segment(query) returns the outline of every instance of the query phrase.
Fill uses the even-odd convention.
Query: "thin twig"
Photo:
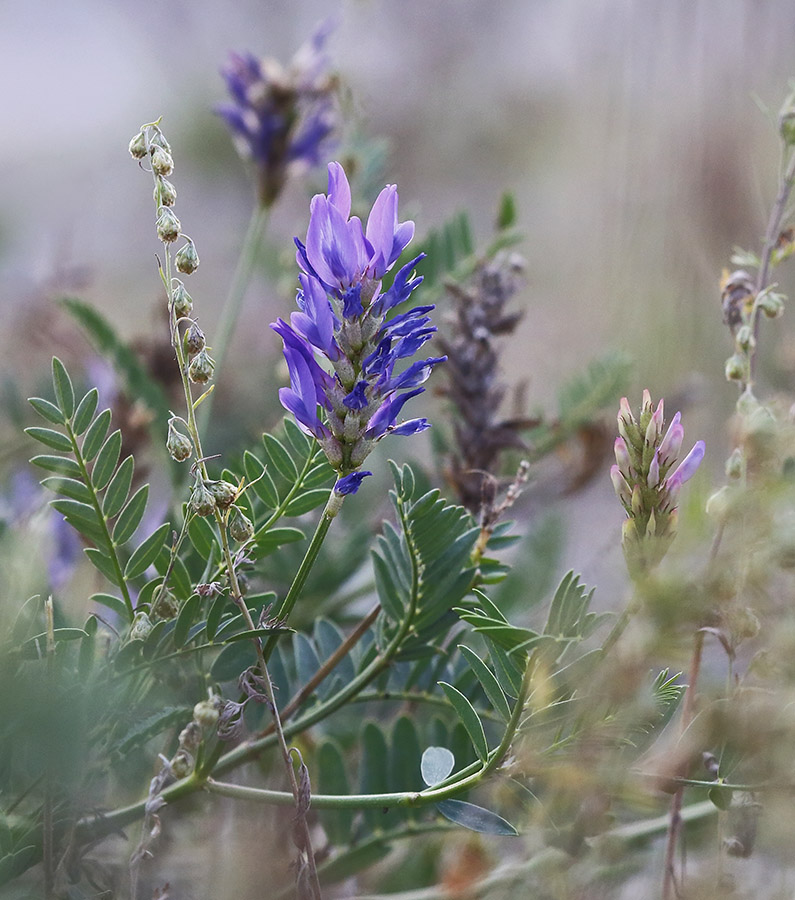
[[[326,661],[309,681],[299,690],[281,712],[282,723],[286,722],[325,679],[339,662],[344,658],[359,641],[375,621],[381,609],[378,603],[361,621],[351,633]],[[263,734],[267,733],[272,729],[268,728]]]

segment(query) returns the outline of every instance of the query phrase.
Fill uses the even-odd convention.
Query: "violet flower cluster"
[[[329,73],[329,61],[325,46],[331,27],[325,22],[306,44],[299,48],[288,67],[271,58],[261,59],[249,53],[231,53],[222,71],[232,102],[219,105],[216,109],[231,131],[241,156],[253,161],[258,171],[260,203],[269,207],[280,193],[292,169],[313,167],[319,164],[327,147],[327,141],[336,124],[333,97],[337,82]]]
[[[705,455],[705,443],[698,440],[685,458],[677,464],[684,436],[681,415],[678,411],[665,431],[663,399],[654,410],[649,392],[645,389],[640,416],[636,421],[626,398],[622,398],[618,415],[619,436],[615,441],[616,464],[611,467],[611,477],[616,492],[628,516],[623,527],[622,544],[630,571],[635,574],[646,572],[661,561],[675,537],[678,517],[677,506],[682,485],[693,476]]]
[[[395,315],[392,310],[404,303],[423,280],[413,272],[416,264],[425,254],[418,255],[396,273],[390,287],[382,293],[382,280],[414,236],[414,222],[398,222],[398,195],[395,185],[387,185],[376,198],[364,228],[358,217],[351,217],[351,191],[341,164],[329,163],[328,195],[317,194],[312,200],[305,244],[296,238],[300,288],[297,294],[298,311],[292,313],[290,324],[281,319],[270,326],[282,337],[291,386],[280,390],[280,400],[305,432],[317,438],[332,466],[341,476],[334,489],[338,494],[354,493],[366,474],[359,469],[376,442],[388,434],[411,435],[430,427],[425,417],[397,422],[405,403],[425,390],[422,386],[434,366],[447,358],[443,356],[420,359],[396,373],[399,362],[413,356],[436,332],[428,317],[433,305],[419,306]]]

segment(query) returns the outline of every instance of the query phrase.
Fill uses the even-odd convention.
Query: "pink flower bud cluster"
[[[677,506],[682,485],[693,476],[704,456],[705,444],[699,440],[682,460],[678,460],[684,436],[680,412],[676,413],[666,429],[664,418],[664,400],[654,407],[649,392],[644,390],[640,415],[636,420],[626,398],[622,398],[618,415],[618,436],[614,445],[616,464],[611,467],[611,478],[616,492],[627,514],[623,529],[622,544],[630,571],[635,575],[647,571],[660,562],[675,536],[678,514]]]

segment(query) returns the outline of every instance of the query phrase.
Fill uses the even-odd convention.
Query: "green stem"
[[[292,611],[325,539],[332,521],[332,516],[331,518],[324,509],[308,548],[295,576],[286,596],[274,614],[275,618],[286,621]],[[268,661],[278,640],[278,635],[273,635],[266,642],[263,649],[264,659]]]
[[[245,295],[251,280],[252,273],[261,248],[269,217],[269,208],[265,206],[257,206],[252,213],[242,245],[232,280],[216,329],[213,347],[216,379],[220,372],[239,317]],[[199,427],[202,434],[206,433],[214,397],[210,395],[205,402],[199,417]]]
[[[528,661],[520,691],[501,741],[497,748],[490,752],[486,760],[472,771],[471,766],[451,776],[439,784],[420,792],[410,791],[360,795],[312,795],[312,804],[318,808],[352,808],[402,806],[417,807],[450,798],[480,783],[502,760],[509,749],[519,725],[527,696],[533,668],[533,658]],[[286,805],[293,803],[294,799],[291,793],[223,783],[207,779],[207,789],[225,796],[262,802],[269,804]]]

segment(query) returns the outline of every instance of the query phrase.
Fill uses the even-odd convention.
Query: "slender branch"
[[[309,546],[290,587],[286,596],[274,614],[277,619],[286,621],[292,611],[325,539],[332,521],[332,519],[325,510],[321,516]],[[278,635],[272,635],[266,642],[263,652],[265,661],[269,659],[278,640]]]
[[[324,680],[341,660],[346,657],[375,621],[381,608],[379,603],[362,620],[346,639],[341,644],[315,674],[297,693],[284,708],[281,714],[282,722],[287,721]]]

